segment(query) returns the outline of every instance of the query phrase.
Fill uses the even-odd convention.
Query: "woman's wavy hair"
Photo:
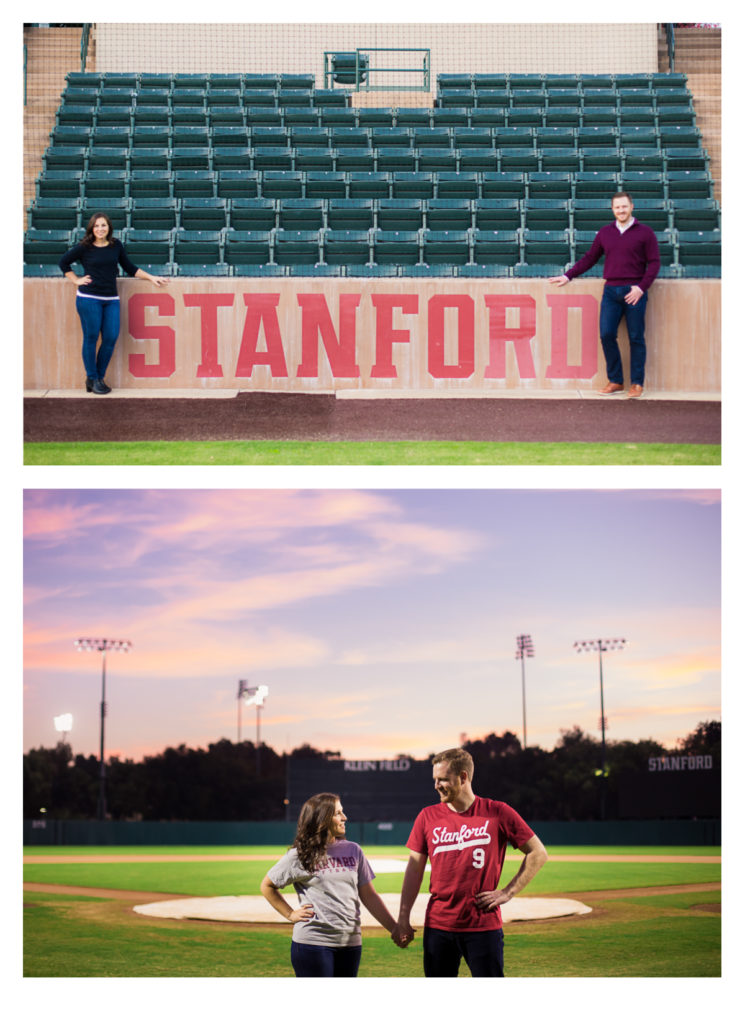
[[[87,222],[85,235],[82,240],[82,244],[87,245],[93,245],[95,238],[93,232],[95,222],[99,219],[103,219],[107,222],[108,230],[107,241],[111,243],[113,236],[113,225],[109,216],[104,212],[97,212],[92,215]]]
[[[314,871],[325,861],[331,821],[336,809],[336,804],[339,799],[338,794],[328,793],[320,793],[312,796],[303,804],[298,818],[297,829],[293,847],[297,850],[300,863],[306,870]]]

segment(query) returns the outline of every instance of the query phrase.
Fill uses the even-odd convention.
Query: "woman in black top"
[[[120,331],[120,306],[116,283],[119,264],[129,276],[148,280],[157,286],[165,285],[168,279],[151,275],[131,262],[121,242],[114,238],[111,220],[105,213],[96,213],[89,220],[84,238],[61,258],[59,266],[65,276],[78,286],[76,307],[81,320],[83,335],[82,356],[86,373],[86,391],[104,395],[112,391],[103,379]],[[85,274],[80,277],[71,269],[74,262],[82,263]],[[100,348],[96,351],[99,335],[101,339]]]

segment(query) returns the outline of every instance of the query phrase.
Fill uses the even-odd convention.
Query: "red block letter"
[[[598,343],[598,302],[592,295],[548,295],[547,300],[551,313],[551,361],[546,371],[546,379],[588,379],[593,377],[597,371]],[[581,341],[581,362],[579,366],[570,366],[568,362],[568,310],[573,307],[580,308],[582,312]]]
[[[434,378],[467,378],[473,374],[475,365],[474,314],[474,303],[469,295],[440,295],[431,297],[428,304],[428,350],[429,372]],[[454,308],[458,310],[458,337],[457,341],[458,361],[455,365],[445,365],[445,341],[444,312],[446,308]]]
[[[536,332],[536,306],[534,298],[529,295],[507,296],[485,295],[484,300],[489,312],[489,363],[484,372],[484,378],[506,378],[506,349],[508,341],[513,344],[520,378],[531,379],[536,377],[535,368],[530,343]],[[506,312],[508,308],[516,308],[520,309],[519,326],[515,328],[507,328],[506,323]]]
[[[414,314],[418,313],[418,295],[399,296],[395,295],[372,295],[372,303],[376,310],[375,363],[371,370],[371,378],[397,378],[397,372],[392,360],[392,348],[394,343],[407,343],[411,340],[407,329],[393,329],[392,324],[392,313],[394,308],[400,308],[405,313]]]
[[[333,376],[351,378],[360,376],[360,369],[356,362],[356,310],[362,297],[358,294],[339,295],[339,334],[337,338],[324,295],[318,294],[298,294],[297,300],[302,310],[302,361],[297,370],[297,377],[318,377],[318,338],[320,334]]]
[[[288,375],[276,308],[279,302],[280,294],[243,294],[247,310],[240,350],[236,368],[236,377],[251,377],[255,365],[268,365],[273,377],[287,377]],[[263,321],[267,349],[266,353],[259,353],[257,349],[259,330]]]
[[[159,361],[154,364],[148,364],[143,353],[131,354],[129,358],[129,370],[134,377],[169,377],[175,372],[175,333],[172,327],[166,325],[152,326],[145,324],[144,314],[145,308],[151,306],[156,307],[159,313],[166,316],[173,316],[175,311],[175,302],[173,296],[166,294],[136,293],[129,298],[128,307],[129,332],[132,337],[141,340],[156,338],[159,342]]]
[[[183,298],[185,307],[199,306],[201,310],[201,341],[202,361],[197,369],[197,377],[223,377],[223,371],[218,359],[217,330],[217,307],[222,306],[233,306],[234,294],[185,294]]]

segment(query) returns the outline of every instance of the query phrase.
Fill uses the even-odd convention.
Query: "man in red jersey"
[[[398,945],[406,945],[414,936],[409,917],[421,884],[428,856],[431,863],[430,899],[426,911],[423,943],[425,977],[456,977],[463,957],[474,977],[504,977],[501,906],[523,889],[548,859],[543,844],[514,809],[502,802],[476,796],[472,790],[473,760],[465,749],[449,749],[433,757],[433,780],[441,803],[424,808],[415,820],[407,845],[411,852],[403,881],[398,922],[391,936]],[[502,888],[498,887],[508,841],[525,855],[517,874]]]

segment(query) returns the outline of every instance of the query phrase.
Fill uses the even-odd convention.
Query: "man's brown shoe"
[[[635,384],[630,387],[627,398],[632,399],[640,398],[643,393],[643,385]]]
[[[623,385],[618,383],[613,382],[609,382],[606,386],[599,391],[599,395],[610,395],[618,393],[624,391]]]

